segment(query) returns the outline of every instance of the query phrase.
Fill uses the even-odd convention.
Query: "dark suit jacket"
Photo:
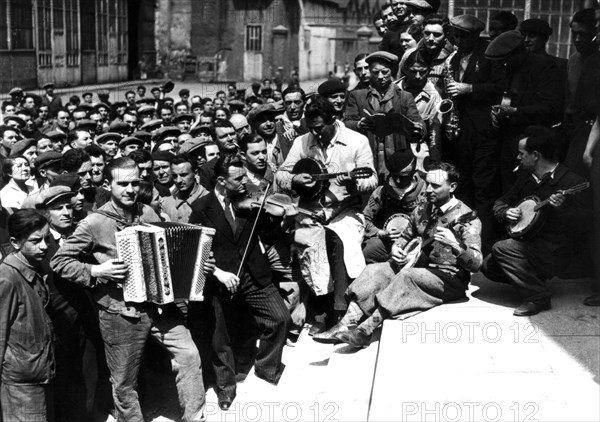
[[[224,271],[236,274],[240,265],[246,244],[250,241],[250,244],[245,262],[245,267],[251,274],[253,279],[260,285],[264,286],[271,283],[272,275],[269,263],[259,244],[257,233],[250,240],[250,234],[254,219],[254,213],[245,216],[236,213],[236,221],[237,229],[235,234],[225,218],[224,211],[215,194],[212,190],[210,193],[194,201],[191,206],[192,210],[189,221],[190,224],[198,224],[216,229],[216,234],[213,240],[212,247],[217,267]],[[269,219],[262,216],[257,225],[257,232],[266,237],[265,242],[269,241],[270,236],[266,229],[273,226]],[[220,283],[213,277],[209,277],[208,291],[214,293],[220,289]]]
[[[452,57],[450,63],[454,80],[472,85],[472,93],[453,99],[458,110],[461,125],[473,124],[479,133],[492,129],[490,113],[492,105],[499,104],[505,85],[505,71],[501,62],[492,62],[485,58],[484,54],[489,41],[479,38],[476,44],[462,79],[459,76],[460,62],[461,56],[459,51]]]

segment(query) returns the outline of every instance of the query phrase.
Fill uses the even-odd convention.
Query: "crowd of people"
[[[541,19],[519,20],[507,10],[493,15],[485,37],[485,23],[471,14],[449,18],[436,14],[440,1],[390,0],[372,22],[383,39],[377,52],[357,54],[350,81],[331,77],[307,95],[294,77],[286,87],[280,78],[253,83],[246,91],[233,84],[207,98],[181,88],[176,99],[168,96],[172,84],[126,91],[124,101],[109,103],[109,92],[85,92],[64,104],[48,82],[41,97],[14,87],[2,105],[0,160],[0,408],[4,421],[97,420],[111,412],[118,421],[143,421],[140,402],[144,399],[144,363],[173,370],[184,421],[204,421],[205,386],[215,388],[220,409],[228,410],[236,396],[236,385],[254,365],[253,375],[276,386],[285,369],[281,355],[286,344],[292,346],[306,322],[314,341],[365,347],[386,318],[404,318],[465,296],[472,274],[481,271],[488,279],[513,285],[522,302],[513,315],[530,316],[552,308],[548,279],[587,277],[599,280],[600,200],[600,122],[600,60],[597,9],[583,9],[573,14],[570,25],[575,52],[568,60],[552,56],[545,49],[553,28]],[[210,257],[203,263],[207,279],[203,302],[180,300],[168,305],[126,302],[122,288],[129,266],[118,258],[115,233],[133,225],[162,221],[195,224],[216,229]],[[584,302],[588,306],[600,306],[599,285]]]

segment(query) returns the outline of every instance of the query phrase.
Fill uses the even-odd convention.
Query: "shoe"
[[[588,297],[584,299],[583,304],[587,306],[600,306],[600,294],[595,294],[593,295]]]
[[[219,400],[218,404],[220,409],[223,411],[228,411],[230,407],[232,402],[229,400]]]
[[[366,333],[363,329],[356,327],[356,328],[336,334],[336,338],[343,342],[356,347],[365,347],[369,345],[371,339],[371,335]]]
[[[319,343],[326,344],[338,344],[342,341],[335,336],[339,333],[346,332],[352,328],[356,328],[356,326],[350,326],[337,324],[325,332],[318,333],[312,336],[313,340]]]
[[[525,302],[517,308],[514,311],[513,315],[518,316],[530,316],[538,314],[539,312],[551,309],[551,304],[550,300],[543,302],[531,302],[529,301]]]

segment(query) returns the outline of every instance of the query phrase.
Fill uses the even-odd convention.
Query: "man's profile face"
[[[579,22],[572,22],[571,25],[571,37],[574,45],[576,49],[580,54],[584,54],[590,51],[596,44],[594,43],[595,31],[594,29],[582,24]]]
[[[80,167],[77,171],[79,178],[79,182],[82,190],[89,189],[92,185],[91,186],[92,180],[92,168],[91,161],[87,161],[82,163]]]
[[[217,183],[225,189],[227,196],[233,196],[241,194],[245,192],[246,190],[245,186],[247,182],[247,172],[245,168],[236,166],[229,166],[228,173],[227,177],[219,176],[217,179]]]
[[[84,148],[92,144],[93,141],[89,132],[87,131],[77,131],[77,139],[73,141],[71,145],[73,149],[74,148]]]
[[[444,170],[437,170],[428,171],[426,178],[426,197],[428,202],[440,206],[446,203],[451,197],[457,186],[457,183],[449,183],[447,179],[448,175]]]
[[[517,158],[520,163],[520,167],[524,170],[531,172],[533,172],[535,168],[537,161],[537,152],[528,152],[526,148],[527,138],[524,138],[519,141],[518,148],[518,154]]]
[[[12,130],[5,130],[2,139],[2,144],[5,148],[10,149],[18,140],[17,132]]]
[[[113,178],[110,185],[111,191],[111,198],[116,205],[122,208],[129,209],[135,205],[139,191],[140,180],[137,166],[132,168],[117,168],[113,169],[112,174]]]
[[[260,142],[250,143],[249,142],[247,151],[244,153],[246,160],[246,164],[247,168],[253,172],[260,172],[265,170],[267,166],[267,146],[264,140]]]

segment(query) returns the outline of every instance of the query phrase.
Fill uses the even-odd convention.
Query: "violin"
[[[233,199],[232,204],[234,208],[237,212],[242,211],[249,211],[255,209],[261,209],[261,203],[262,205],[262,210],[271,216],[280,217],[284,216],[284,206],[294,204],[293,199],[288,195],[281,193],[276,193],[268,194],[266,198],[264,198],[265,193],[258,191],[256,192],[249,192]],[[298,212],[309,216],[317,220],[320,218],[317,214],[308,210],[298,207]]]

